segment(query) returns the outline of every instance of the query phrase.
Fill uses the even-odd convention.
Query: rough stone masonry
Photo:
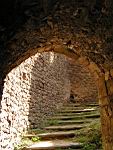
[[[2,139],[1,140],[2,150],[13,150],[14,146],[20,142],[22,134],[26,132],[29,128],[33,128],[42,127],[46,121],[47,117],[51,116],[63,103],[69,102],[70,92],[74,86],[74,93],[79,87],[78,93],[78,97],[82,99],[87,98],[87,101],[91,95],[95,95],[96,88],[91,76],[89,76],[88,70],[84,69],[78,65],[74,66],[69,59],[62,55],[50,52],[46,53],[39,54],[39,53],[29,58],[22,63],[17,67],[15,68],[6,76],[4,86],[2,101],[2,107],[1,130],[1,135]],[[79,86],[76,82],[80,82],[81,81],[83,86]],[[82,92],[84,88],[87,89],[85,94]],[[77,73],[80,77],[82,78],[77,78]],[[72,69],[68,70],[70,65]],[[86,79],[85,83],[83,79]],[[86,82],[90,82],[87,85]],[[92,86],[94,88],[88,88]],[[92,96],[92,99],[96,98]],[[74,83],[76,85],[76,89],[75,87]],[[71,81],[74,80],[74,82]]]

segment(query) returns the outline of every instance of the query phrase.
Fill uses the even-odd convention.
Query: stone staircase
[[[69,150],[78,149],[76,150],[81,150],[83,146],[83,144],[78,142],[75,142],[76,140],[77,132],[81,129],[85,129],[90,123],[91,125],[92,120],[99,120],[100,115],[99,114],[99,106],[96,104],[78,104],[69,103],[71,104],[67,104],[60,109],[55,115],[48,120],[48,124],[47,126],[43,128],[44,133],[36,134],[28,134],[24,136],[24,138],[28,138],[30,139],[34,137],[39,137],[40,141],[33,144],[29,146],[22,149],[23,150],[50,150],[48,149],[55,150],[63,150],[61,149]],[[74,137],[74,141],[73,140]]]

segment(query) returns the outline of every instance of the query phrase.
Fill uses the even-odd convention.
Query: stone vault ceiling
[[[19,0],[13,1],[15,0],[9,0],[6,5],[6,1],[1,1],[0,5],[2,9],[0,9],[0,54],[0,74],[2,77],[8,73],[13,67],[17,65],[31,55],[39,51],[40,47],[42,51],[48,51],[48,47],[54,47],[57,45],[63,45],[66,52],[67,52],[81,56],[86,56],[90,60],[96,63],[100,67],[102,71],[108,70],[113,67],[113,49],[112,51],[113,45],[112,43],[113,39],[113,4],[112,0],[91,0],[93,1],[85,0],[53,0],[24,0],[26,1]],[[53,48],[50,49],[53,50]]]

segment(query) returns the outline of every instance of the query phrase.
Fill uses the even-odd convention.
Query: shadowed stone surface
[[[64,131],[66,132],[60,131],[56,131],[58,132],[52,132],[48,133],[50,132],[41,134],[33,135],[25,135],[24,137],[30,138],[35,137],[39,137],[43,140],[54,139],[62,139],[68,137],[74,137],[75,136],[75,132],[73,131]]]
[[[52,126],[46,127],[43,129],[50,130],[60,130],[58,131],[63,130],[74,130],[83,128],[85,126],[75,125],[64,125],[60,126]]]
[[[60,116],[56,116],[51,118],[51,119],[55,119],[56,121],[56,119],[61,120],[59,119],[64,120],[78,119],[91,118],[99,118],[101,116],[98,114],[92,114],[90,115],[85,115],[79,116],[81,115],[73,116],[75,115],[71,116],[64,116],[66,115],[62,116],[64,115]]]
[[[49,51],[53,51],[64,54],[75,59],[79,59],[81,57],[86,58],[85,64],[96,76],[96,82],[98,87],[99,95],[99,103],[101,106],[102,129],[105,143],[107,143],[105,146],[107,150],[113,148],[113,128],[113,114],[112,109],[113,111],[112,97],[113,91],[112,84],[113,86],[112,79],[113,75],[112,75],[111,71],[113,67],[113,28],[113,0],[95,0],[91,1],[87,0],[82,1],[66,0],[54,0],[44,0],[34,1],[28,0],[24,1],[20,0],[9,0],[7,1],[5,0],[0,2],[0,64],[0,99],[2,99],[3,88],[5,76],[15,67],[32,55],[36,54],[38,52]],[[9,125],[12,123],[8,120]],[[84,62],[84,59],[81,60]],[[110,140],[111,146],[109,143]],[[0,106],[1,109],[1,103]]]
[[[1,76],[3,77],[15,66],[37,51],[41,48],[53,46],[52,50],[54,50],[54,45],[59,45],[58,43],[65,46],[65,52],[70,52],[70,53],[88,57],[92,61],[96,63],[101,69],[103,71],[108,70],[113,67],[112,60],[113,56],[112,49],[113,45],[112,42],[113,40],[112,35],[113,31],[112,27],[113,21],[113,4],[112,0],[108,0],[98,1],[94,0],[91,2],[88,0],[83,1],[63,0],[62,1],[58,0],[50,1],[51,0],[41,1],[43,0],[36,1],[26,0],[24,3],[20,0],[15,1],[13,0],[9,0],[9,4],[5,5],[5,1],[1,1],[1,14],[4,16],[1,16],[1,34],[2,32],[1,41],[0,53],[1,52],[0,58],[1,64],[0,69]],[[59,52],[63,53],[61,50]],[[8,18],[7,20],[4,18]],[[37,48],[37,50],[33,49]]]

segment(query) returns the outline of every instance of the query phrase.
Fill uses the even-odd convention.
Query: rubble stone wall
[[[5,80],[4,88],[3,93],[2,102],[1,135],[1,146],[2,144],[1,150],[12,150],[14,146],[14,144],[18,144],[20,140],[21,133],[25,132],[27,129],[32,128],[40,127],[47,117],[53,114],[55,110],[59,107],[69,99],[70,91],[70,83],[68,79],[67,68],[66,70],[67,65],[65,57],[61,56],[57,54],[49,53],[44,53],[42,54],[35,54],[37,55],[31,57],[25,61],[16,68],[11,71],[7,76]]]
[[[77,102],[77,101],[80,102],[93,102],[98,101],[98,92],[95,82],[94,77],[90,72],[88,68],[84,67],[77,62],[76,63],[71,59],[70,59],[68,68],[69,68],[68,70],[70,78],[71,88],[71,92],[73,96],[74,94],[74,101]]]
[[[59,108],[65,103],[70,100],[70,92],[72,91],[75,96],[75,102],[84,100],[93,101],[97,98],[97,90],[91,75],[86,68],[84,68],[79,64],[74,62],[70,59],[62,55],[53,53],[52,52],[48,53],[44,53],[40,54],[39,53],[29,58],[22,63],[17,67],[15,68],[6,76],[1,105],[2,103],[1,132],[1,146],[2,144],[1,150],[13,150],[14,145],[18,144],[21,139],[22,133],[26,132],[29,128],[33,128],[42,127],[46,121],[47,117],[49,117]]]

